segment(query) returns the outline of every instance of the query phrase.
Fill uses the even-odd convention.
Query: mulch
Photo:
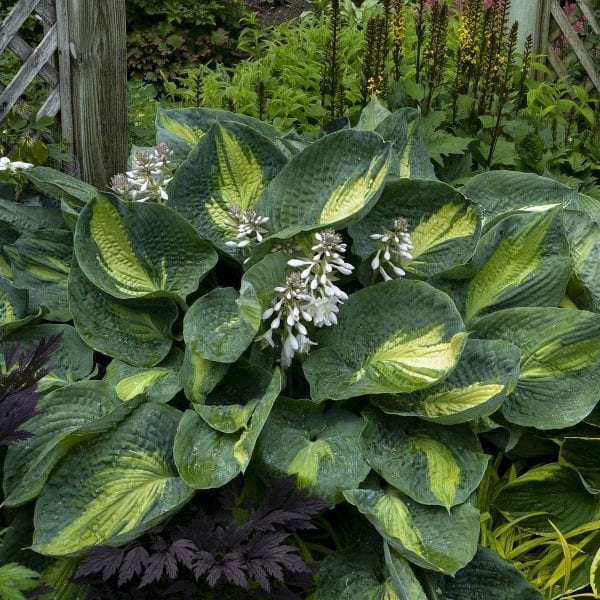
[[[250,8],[258,13],[262,24],[266,26],[277,25],[281,23],[298,17],[303,12],[311,9],[311,2],[308,0],[288,0],[283,4],[270,4],[261,0],[243,0]]]

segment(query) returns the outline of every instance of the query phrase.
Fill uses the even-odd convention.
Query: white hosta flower
[[[237,228],[236,241],[231,240],[226,242],[226,246],[240,249],[245,248],[254,243],[260,243],[268,234],[268,230],[263,226],[269,221],[268,217],[261,216],[253,209],[242,212],[238,204],[232,204],[228,211],[230,219],[224,223]]]
[[[395,277],[401,277],[406,274],[404,270],[398,263],[402,259],[409,260],[413,258],[409,251],[414,248],[410,237],[408,221],[405,218],[399,217],[394,220],[394,229],[390,230],[384,229],[383,234],[373,234],[369,237],[377,242],[378,249],[374,257],[371,262],[371,269],[376,272],[380,273],[385,281],[391,280]],[[392,276],[388,271],[391,270]]]
[[[161,203],[168,200],[167,186],[172,179],[172,170],[170,166],[170,162],[173,152],[166,143],[158,143],[151,153],[142,150],[135,153],[132,163],[132,169],[123,174],[115,175],[111,180],[110,188],[121,197],[132,201],[141,202],[152,200]]]
[[[26,170],[33,167],[34,165],[30,163],[21,161],[12,161],[7,157],[0,157],[0,171],[7,171],[11,173],[15,173]]]

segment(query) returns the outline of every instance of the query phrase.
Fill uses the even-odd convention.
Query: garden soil
[[[303,12],[311,9],[311,2],[308,0],[288,0],[283,4],[271,4],[262,0],[244,0],[247,5],[258,13],[262,24],[268,26],[273,25],[277,25],[285,21],[293,19],[297,17]]]

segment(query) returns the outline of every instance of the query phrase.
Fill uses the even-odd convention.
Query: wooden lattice
[[[588,92],[595,88],[595,92],[600,92],[600,79],[599,66],[600,62],[597,56],[592,56],[574,29],[572,24],[583,15],[596,35],[600,35],[600,25],[590,4],[589,0],[575,0],[578,10],[568,18],[557,0],[543,0],[543,11],[541,29],[541,53],[547,56],[549,66],[558,77],[564,77],[574,63],[579,62],[585,71],[586,75],[583,85]],[[560,52],[555,51],[556,46],[561,44],[561,39],[565,39],[567,43]]]
[[[73,124],[71,105],[71,92],[70,63],[67,0],[19,0],[0,25],[0,53],[9,50],[18,56],[24,63],[11,81],[0,81],[0,122],[5,118],[37,76],[43,80],[48,88],[48,93],[45,101],[39,109],[38,117],[46,116],[55,117],[60,113],[61,133],[70,146],[73,140]],[[33,49],[19,34],[19,30],[25,21],[33,13],[38,15],[44,26],[44,35],[40,43]]]

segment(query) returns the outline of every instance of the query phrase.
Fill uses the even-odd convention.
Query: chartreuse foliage
[[[0,350],[5,359],[17,343],[25,348],[59,332],[63,335],[39,385],[41,411],[26,424],[31,436],[10,446],[4,463],[4,502],[27,521],[26,504],[34,501],[33,534],[12,535],[11,544],[62,561],[81,558],[94,546],[127,544],[180,511],[198,490],[221,488],[241,474],[270,483],[292,474],[299,485],[365,525],[369,542],[331,554],[324,562],[315,598],[459,599],[478,598],[532,600],[540,597],[507,561],[481,546],[478,500],[489,457],[481,439],[548,437],[558,443],[555,459],[509,482],[490,502],[494,510],[536,535],[579,529],[600,520],[598,447],[600,360],[599,206],[592,199],[542,177],[505,172],[481,173],[460,190],[436,180],[418,133],[418,115],[408,109],[389,114],[371,104],[355,129],[344,127],[311,139],[281,132],[249,117],[202,109],[159,111],[158,139],[174,149],[174,172],[165,204],[126,201],[48,170],[24,172],[44,195],[31,205],[0,202],[1,231],[6,239],[0,282]],[[294,339],[279,332],[297,322],[277,318],[291,285],[323,260],[335,260],[303,292],[309,295],[330,281],[339,285],[335,311],[316,315]],[[413,248],[395,263],[407,276],[383,281],[377,265],[388,258],[382,240],[398,235],[406,218]],[[267,217],[263,244],[249,246],[235,221],[241,215]],[[577,581],[598,586],[598,558]],[[322,240],[333,239],[336,251],[323,259]]]

